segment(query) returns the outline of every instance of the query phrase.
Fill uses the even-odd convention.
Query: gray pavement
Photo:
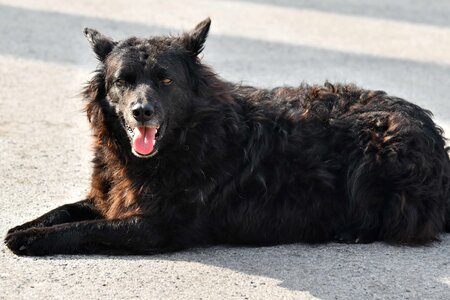
[[[96,61],[81,33],[83,26],[94,27],[117,39],[132,35],[148,36],[165,33],[177,33],[208,16],[213,20],[211,33],[203,58],[224,78],[260,86],[297,85],[301,82],[321,83],[326,80],[356,83],[367,88],[382,89],[432,110],[440,126],[450,130],[450,51],[450,6],[448,1],[356,1],[332,0],[328,1],[260,0],[234,1],[122,1],[0,1],[0,235],[12,226],[29,220],[59,205],[82,199],[88,189],[90,172],[90,134],[78,93],[96,66]],[[184,299],[450,299],[450,234],[445,234],[441,241],[425,247],[395,247],[380,243],[365,245],[307,245],[299,244],[260,248],[232,247],[222,246],[147,257],[60,256],[45,258],[27,258],[15,256],[0,245],[0,299],[103,299],[107,298]]]

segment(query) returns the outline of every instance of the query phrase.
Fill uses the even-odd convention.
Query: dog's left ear
[[[207,18],[198,24],[192,31],[185,33],[182,37],[182,41],[186,49],[191,52],[195,56],[201,53],[204,48],[204,44],[208,35],[211,23],[211,19]]]
[[[96,30],[94,29],[88,28],[84,28],[83,32],[93,49],[93,50],[96,54],[98,59],[103,62],[114,47],[117,43],[112,40],[111,38],[105,36]]]

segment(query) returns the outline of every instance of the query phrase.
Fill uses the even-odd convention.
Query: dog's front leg
[[[7,235],[5,239],[6,244],[16,255],[24,255],[37,256],[57,254],[81,254],[85,253],[114,254],[143,254],[166,251],[174,245],[167,245],[168,235],[171,230],[166,227],[151,223],[147,220],[139,217],[132,217],[132,218],[117,220],[97,220],[76,222],[57,225],[49,227],[36,228],[20,231]]]
[[[51,226],[66,223],[87,220],[101,219],[102,217],[95,207],[90,199],[86,199],[75,203],[63,205],[44,214],[36,219],[13,228],[8,231],[7,234],[11,234],[18,231],[26,230],[32,228],[48,227]]]

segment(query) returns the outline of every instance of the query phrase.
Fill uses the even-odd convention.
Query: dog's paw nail
[[[27,247],[23,245],[19,248],[19,251],[22,251],[27,249]]]

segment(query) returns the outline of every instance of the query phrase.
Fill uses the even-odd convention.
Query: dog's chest
[[[107,196],[108,198],[107,200],[108,206],[105,213],[105,217],[109,219],[125,218],[130,216],[139,214],[141,213],[141,209],[138,203],[139,193],[140,195],[143,191],[142,187],[139,188],[131,179],[124,177],[119,179],[115,179]]]

